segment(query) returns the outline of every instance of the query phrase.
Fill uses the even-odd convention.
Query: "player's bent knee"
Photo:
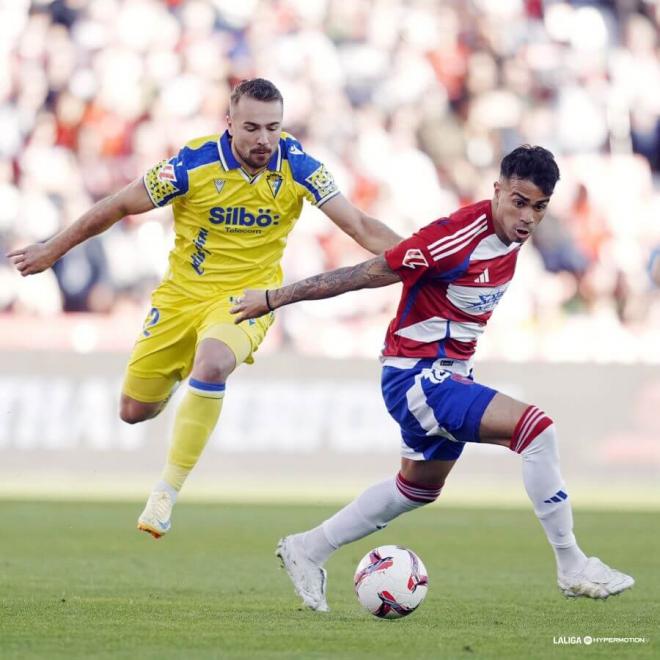
[[[197,355],[191,375],[195,379],[205,382],[218,383],[224,383],[235,368],[236,366],[236,360],[234,354],[225,346],[223,350],[207,350]]]
[[[129,424],[135,424],[150,419],[158,414],[162,406],[162,402],[152,403],[144,403],[122,397],[119,414],[121,420]]]
[[[509,446],[511,450],[517,453],[521,453],[542,433],[547,429],[554,434],[554,421],[543,411],[535,406],[530,405],[523,413],[517,423]]]
[[[132,408],[125,408],[121,407],[119,415],[121,420],[126,423],[131,424],[135,424],[144,421],[149,418],[149,417],[142,412],[137,411]]]

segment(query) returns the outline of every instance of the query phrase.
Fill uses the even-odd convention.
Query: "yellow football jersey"
[[[173,205],[175,244],[169,256],[169,270],[164,281],[170,281],[195,298],[203,299],[221,292],[241,291],[245,288],[265,288],[277,286],[282,283],[281,257],[289,234],[300,215],[304,198],[319,207],[339,193],[333,178],[324,165],[304,152],[299,142],[286,132],[281,134],[278,146],[266,168],[253,177],[243,169],[232,153],[229,133],[193,139],[174,157],[159,163],[144,175],[144,184],[155,206]]]

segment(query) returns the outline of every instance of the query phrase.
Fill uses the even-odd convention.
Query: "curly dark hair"
[[[560,176],[560,172],[553,155],[550,151],[542,147],[525,144],[515,149],[502,159],[500,169],[500,176],[507,179],[514,178],[531,180],[545,195],[551,195]]]
[[[259,78],[244,80],[239,83],[233,88],[230,99],[231,105],[235,105],[241,97],[246,96],[257,100],[266,102],[277,101],[283,104],[283,98],[281,93],[273,83],[265,79]]]

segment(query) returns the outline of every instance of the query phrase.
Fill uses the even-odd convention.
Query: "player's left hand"
[[[23,277],[28,275],[40,273],[53,265],[57,258],[48,243],[37,243],[18,249],[16,249],[6,255],[13,263],[16,268]]]
[[[270,311],[267,304],[265,290],[253,290],[247,289],[241,296],[236,299],[235,304],[230,310],[231,314],[235,315],[235,325],[245,320],[260,317]]]

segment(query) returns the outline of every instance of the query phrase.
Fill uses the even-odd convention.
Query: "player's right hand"
[[[22,276],[39,273],[50,267],[56,260],[46,243],[38,243],[14,250],[6,255],[13,263]]]

